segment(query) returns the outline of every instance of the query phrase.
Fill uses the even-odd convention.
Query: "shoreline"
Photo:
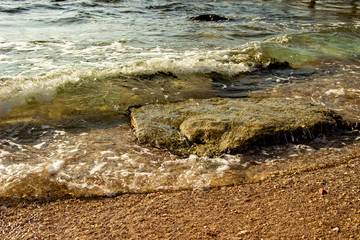
[[[360,234],[360,164],[360,152],[351,156],[340,156],[336,164],[275,176],[265,180],[247,184],[202,190],[172,192],[166,193],[160,192],[145,194],[125,194],[114,197],[60,199],[55,201],[20,203],[14,207],[0,199],[0,238],[5,239],[49,239],[98,239],[102,238],[125,239],[255,239],[259,238],[274,239],[324,238],[329,239],[357,239]],[[328,156],[322,156],[323,161]]]

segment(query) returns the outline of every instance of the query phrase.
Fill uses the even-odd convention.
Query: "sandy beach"
[[[0,203],[0,239],[7,239],[360,239],[360,155],[357,153],[350,156],[339,156],[343,159],[335,164],[325,165],[314,170],[305,170],[270,178],[266,180],[249,184],[202,190],[171,192],[173,193],[126,194],[113,197],[91,198],[73,198],[50,201],[41,200],[29,202],[10,202],[3,199]]]

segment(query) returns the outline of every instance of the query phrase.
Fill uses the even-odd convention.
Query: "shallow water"
[[[262,148],[235,156],[225,155],[219,158],[179,157],[164,150],[138,145],[129,124],[128,114],[131,108],[151,103],[163,103],[195,98],[263,96],[283,96],[311,101],[339,112],[345,119],[357,123],[360,119],[360,17],[358,1],[317,1],[314,6],[305,1],[195,1],[191,2],[158,0],[88,1],[21,1],[3,0],[0,4],[0,50],[1,72],[0,79],[0,197],[42,197],[110,195],[126,192],[142,192],[199,188],[237,184],[247,181],[251,167],[261,164],[272,165],[301,155],[331,152],[359,143],[358,131],[340,131],[331,136],[317,136],[313,142]],[[216,22],[193,22],[188,18],[206,13],[215,13],[231,20]]]

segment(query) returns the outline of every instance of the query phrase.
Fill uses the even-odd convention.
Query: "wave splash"
[[[246,166],[240,159],[232,156],[227,156],[223,158],[210,158],[193,156],[182,158],[160,150],[142,147],[134,143],[132,132],[127,125],[118,120],[102,125],[97,125],[97,129],[93,125],[91,130],[83,129],[78,132],[74,133],[72,128],[68,126],[63,130],[58,130],[48,125],[16,125],[17,130],[23,132],[16,137],[9,136],[0,140],[1,150],[0,171],[1,175],[0,182],[1,186],[0,197],[28,199],[50,197],[74,196],[78,197],[89,196],[109,196],[122,193],[131,193],[161,191],[169,191],[193,188],[201,188],[229,184],[233,176],[230,170],[232,165]],[[79,123],[71,122],[78,127]]]

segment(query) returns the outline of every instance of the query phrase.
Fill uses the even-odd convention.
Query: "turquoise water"
[[[1,0],[0,5],[0,125],[2,129],[0,151],[0,170],[1,196],[36,196],[70,194],[78,196],[181,189],[233,184],[234,175],[233,166],[237,169],[247,164],[243,157],[226,156],[220,159],[198,158],[194,156],[184,159],[159,150],[137,145],[129,126],[128,114],[131,107],[150,103],[179,101],[191,98],[232,97],[243,97],[260,94],[281,94],[289,97],[304,98],[345,112],[359,120],[360,32],[360,1],[318,1],[311,5],[310,1],[260,0],[251,1],[225,0],[214,1],[144,0],[100,1]],[[189,21],[191,17],[209,13],[227,17],[228,21],[211,22]],[[106,117],[110,122],[102,122]]]

